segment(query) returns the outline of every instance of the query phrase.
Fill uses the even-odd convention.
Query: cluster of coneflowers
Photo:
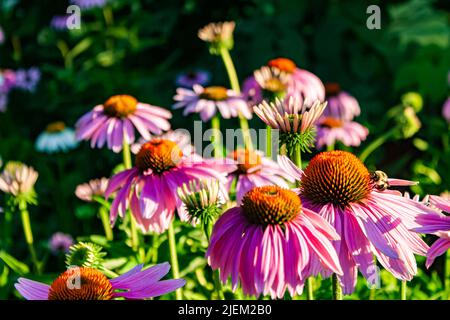
[[[123,170],[108,178],[95,179],[77,188],[76,195],[82,200],[97,203],[107,239],[113,240],[114,227],[119,217],[129,230],[130,243],[139,260],[145,260],[142,241],[143,235],[167,233],[174,280],[159,281],[169,270],[169,264],[165,263],[143,270],[142,264],[119,277],[96,262],[101,250],[87,243],[71,246],[68,265],[79,265],[65,271],[50,285],[19,278],[16,288],[26,299],[80,299],[149,298],[175,290],[177,299],[183,298],[176,246],[176,236],[173,224],[176,212],[181,221],[201,227],[209,243],[205,256],[214,273],[217,296],[223,298],[222,285],[230,281],[233,291],[240,287],[245,296],[279,298],[301,295],[307,286],[307,299],[314,299],[312,280],[317,276],[333,278],[333,298],[339,299],[355,290],[358,271],[369,280],[376,264],[380,264],[401,282],[401,297],[405,296],[406,285],[417,273],[415,255],[427,256],[427,267],[450,247],[450,203],[445,197],[431,196],[424,201],[404,195],[390,187],[409,186],[416,182],[392,178],[380,170],[370,171],[357,156],[347,151],[335,150],[336,146],[357,146],[368,136],[368,130],[353,119],[361,113],[357,100],[334,83],[323,84],[318,77],[285,58],[272,59],[244,81],[242,93],[230,53],[233,46],[234,22],[211,23],[200,30],[198,36],[208,44],[210,53],[222,59],[230,81],[230,88],[217,85],[203,86],[209,76],[192,74],[178,80],[185,85],[176,91],[174,109],[183,109],[183,115],[197,114],[214,129],[220,130],[220,119],[239,118],[244,144],[226,152],[213,136],[214,158],[204,158],[196,153],[189,138],[177,131],[171,131],[171,112],[164,108],[141,102],[129,95],[123,94],[112,96],[80,118],[76,124],[76,140],[88,140],[92,147],[106,147],[114,152],[123,154]],[[35,197],[33,186],[38,173],[23,164],[8,164],[0,178],[0,189],[9,194],[21,212],[26,236],[34,261],[40,266],[34,252],[31,229],[26,207]],[[267,125],[266,153],[256,149],[249,133],[248,121],[254,114]],[[55,134],[66,135],[63,123],[50,124],[45,135],[37,145],[48,144],[47,152],[60,151],[73,147],[66,143],[41,142]],[[270,155],[273,130],[279,131],[280,155]],[[302,154],[323,146],[328,149],[313,156],[306,166],[302,166]],[[79,290],[67,288],[67,280],[78,274],[83,280]],[[422,239],[421,233],[435,234],[440,237],[430,249]],[[72,241],[60,234],[51,241],[67,249]],[[75,261],[79,255],[84,255],[81,264]]]

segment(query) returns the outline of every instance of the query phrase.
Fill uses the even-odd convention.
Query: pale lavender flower
[[[359,146],[366,138],[368,134],[368,129],[357,122],[353,121],[346,121],[331,117],[321,117],[317,123],[316,147],[319,149],[325,146],[333,146],[338,141],[342,142],[346,146]]]
[[[69,18],[65,15],[55,15],[52,19],[50,23],[50,26],[54,29],[59,31],[62,30],[66,30],[67,28],[67,18]]]
[[[60,232],[55,232],[52,236],[49,241],[49,247],[52,253],[56,255],[57,254],[61,252],[62,253],[67,253],[73,243],[73,239],[71,235]]]
[[[108,0],[71,0],[71,3],[78,6],[82,9],[102,8],[103,7],[106,5],[107,1]]]
[[[450,96],[445,102],[443,106],[442,113],[442,114],[446,121],[450,123]]]
[[[188,72],[177,75],[176,81],[176,85],[180,87],[189,88],[191,88],[196,84],[203,86],[207,85],[210,81],[211,76],[209,72],[202,70],[198,70],[196,71]]]

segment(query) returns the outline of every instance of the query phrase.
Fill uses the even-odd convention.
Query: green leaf
[[[25,263],[21,262],[15,258],[4,251],[0,251],[0,257],[9,268],[20,275],[24,275],[29,273],[29,268]]]

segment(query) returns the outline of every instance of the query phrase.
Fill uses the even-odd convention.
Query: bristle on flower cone
[[[303,196],[314,203],[325,204],[331,203],[344,207],[353,202],[358,202],[364,200],[369,194],[371,190],[371,185],[370,174],[368,170],[360,160],[354,155],[345,151],[330,151],[321,153],[312,158],[305,170],[301,184],[301,191]]]
[[[260,155],[255,152],[251,151],[247,149],[238,149],[230,153],[230,158],[236,161],[238,167],[237,172],[240,173],[252,173],[257,171],[261,168],[262,160]]]
[[[103,105],[103,110],[105,114],[109,116],[114,117],[122,118],[134,113],[136,111],[138,103],[137,99],[129,95],[114,95],[107,100]]]
[[[74,267],[76,268],[71,268],[64,272],[57,278],[55,280],[50,287],[48,299],[51,300],[111,300],[113,297],[113,289],[111,283],[105,275],[96,269],[80,267],[82,268]]]
[[[267,65],[270,67],[274,67],[279,69],[280,70],[287,73],[293,73],[297,67],[295,63],[291,60],[286,58],[280,58],[282,57],[274,59],[273,59],[269,61]]]
[[[263,226],[272,225],[281,225],[294,219],[297,215],[301,213],[301,201],[298,195],[293,191],[276,186],[264,186],[262,187],[255,187],[245,194],[242,200],[242,205],[243,212],[249,222]]]
[[[220,86],[209,86],[211,87],[206,87],[200,95],[200,98],[208,100],[219,101],[226,100],[228,97],[228,92],[227,88]]]
[[[161,173],[175,167],[181,160],[183,153],[179,146],[174,142],[170,140],[156,138],[144,144],[143,145],[137,154],[135,163],[137,168],[142,172],[144,172],[150,169],[155,173]]]
[[[45,130],[46,132],[51,133],[55,133],[63,131],[66,127],[64,122],[60,121],[55,121],[57,122],[53,122],[49,124],[48,124]]]

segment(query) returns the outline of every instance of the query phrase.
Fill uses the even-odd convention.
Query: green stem
[[[218,270],[213,270],[213,278],[215,293],[217,297],[218,300],[224,300],[224,296],[222,286],[222,284],[219,278],[219,275]]]
[[[335,144],[334,143],[330,145],[327,145],[327,151],[331,151],[335,150]]]
[[[270,126],[266,126],[266,155],[269,159],[272,155],[272,129]]]
[[[405,280],[401,280],[400,295],[400,299],[402,300],[406,300],[407,288],[407,282]]]
[[[343,297],[342,288],[340,285],[338,278],[336,274],[333,274],[332,277],[332,282],[333,296],[333,300],[343,300]]]
[[[158,245],[159,243],[158,238],[159,238],[157,234],[155,232],[152,237],[152,264],[156,264],[158,260]]]
[[[101,206],[99,210],[99,214],[102,222],[106,238],[108,241],[112,241],[113,239],[113,232],[110,224],[108,211],[107,210],[105,207]]]
[[[19,205],[19,211],[20,209],[22,223],[25,236],[26,242],[28,246],[33,264],[35,267],[36,272],[40,275],[41,273],[40,266],[34,247],[34,242],[33,237],[30,220],[29,213],[27,209],[27,205],[26,202],[21,202]]]
[[[220,55],[222,59],[226,69],[232,90],[236,92],[236,93],[240,93],[240,86],[235,67],[229,52],[227,48],[221,46],[220,51]],[[251,137],[249,130],[248,120],[239,112],[239,119],[240,125],[243,135],[244,140],[244,144],[247,149],[252,150],[253,148]]]
[[[176,279],[180,278],[178,261],[176,245],[175,234],[173,225],[173,221],[169,226],[168,231],[168,238],[170,254],[170,258],[173,277],[175,279]],[[175,291],[177,301],[178,300],[182,300],[182,292],[181,288]]]
[[[365,162],[369,155],[377,149],[382,145],[391,137],[392,137],[395,132],[395,128],[393,128],[370,143],[361,153],[359,157],[362,162]]]
[[[301,150],[300,146],[297,145],[294,149],[295,150],[288,150],[288,154],[290,155],[290,159],[294,162],[295,165],[301,169],[302,167]]]
[[[310,278],[307,278],[306,282],[307,296],[307,300],[314,300],[314,294],[313,290],[314,284],[314,279],[312,277],[308,277]]]
[[[214,147],[214,157],[217,158],[221,158],[222,154],[222,148],[220,136],[220,118],[217,112],[211,120],[211,128],[213,131],[211,139]]]
[[[140,247],[137,227],[135,219],[131,213],[130,211],[130,221],[131,239],[132,247],[134,251],[138,251],[139,247]],[[125,169],[130,169],[132,166],[131,157],[130,146],[127,142],[123,141],[123,163],[125,167]]]

